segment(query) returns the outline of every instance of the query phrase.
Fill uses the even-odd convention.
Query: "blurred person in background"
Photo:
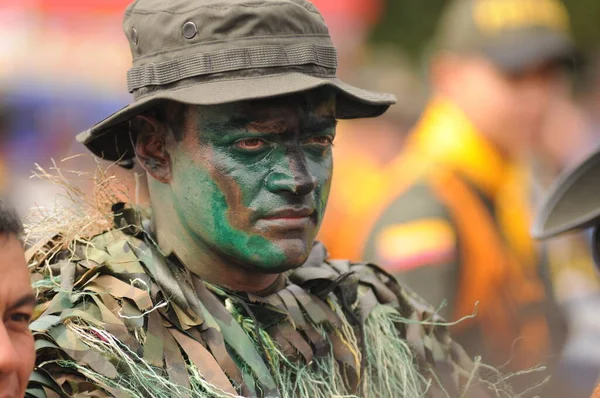
[[[0,201],[0,321],[0,375],[0,396],[8,398],[19,398],[24,397],[29,378],[35,363],[34,340],[29,327],[29,322],[32,316],[35,299],[30,283],[29,274],[25,259],[23,244],[20,239],[23,227],[14,210]]]
[[[472,314],[477,306],[477,314],[454,325],[453,333],[471,354],[481,354],[485,360],[512,370],[522,369],[548,362],[561,352],[566,333],[565,321],[554,300],[551,285],[544,276],[542,261],[528,233],[530,200],[528,170],[523,165],[532,149],[553,101],[569,92],[568,65],[572,64],[576,51],[570,36],[569,17],[563,5],[555,0],[460,0],[450,3],[443,15],[431,59],[430,74],[433,96],[422,118],[390,171],[394,182],[370,233],[365,248],[365,258],[381,264],[436,305],[440,305],[442,314],[454,321]]]

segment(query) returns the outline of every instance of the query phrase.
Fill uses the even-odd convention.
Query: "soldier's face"
[[[3,322],[0,322],[0,398],[20,398],[24,396],[30,374],[33,369],[35,361],[34,342],[32,335],[29,329],[29,322],[31,318],[35,301],[30,283],[22,245],[14,235],[0,236],[0,318]]]
[[[277,273],[300,265],[307,259],[321,223],[329,194],[332,172],[332,144],[335,134],[335,96],[328,91],[317,91],[283,98],[193,109],[184,137],[173,152],[171,190],[176,210],[184,226],[193,238],[244,267],[257,268],[266,273]]]

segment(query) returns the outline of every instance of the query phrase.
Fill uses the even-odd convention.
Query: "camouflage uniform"
[[[433,325],[441,320],[430,307],[383,270],[374,265],[327,259],[325,247],[316,244],[306,264],[284,276],[274,291],[259,295],[230,291],[204,282],[190,273],[173,257],[164,257],[148,232],[139,226],[123,229],[113,229],[57,253],[47,264],[41,249],[31,259],[39,300],[31,327],[35,335],[39,364],[31,379],[28,396],[117,396],[177,396],[214,396],[215,391],[244,396],[304,396],[293,383],[283,385],[277,374],[289,366],[305,369],[325,364],[331,354],[342,377],[347,394],[360,394],[368,389],[363,383],[381,384],[381,378],[396,376],[375,360],[382,359],[368,349],[374,337],[367,329],[373,325],[371,319],[375,313],[389,314],[397,336],[380,335],[392,344],[399,338],[408,342],[424,382],[436,372],[438,380],[431,386],[428,396],[443,396],[441,386],[453,397],[464,387],[473,365],[460,347],[451,339],[445,326]],[[117,219],[135,219],[133,209],[122,211]],[[282,352],[292,365],[277,361],[275,347]],[[176,384],[163,387],[153,384],[158,380],[168,380]],[[381,390],[379,396],[396,397],[397,391]],[[211,391],[199,381],[198,374],[215,389]],[[391,352],[402,347],[388,346]]]

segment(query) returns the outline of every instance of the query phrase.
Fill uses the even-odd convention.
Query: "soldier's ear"
[[[165,184],[170,182],[172,176],[171,163],[171,159],[167,149],[167,141],[169,137],[167,128],[152,115],[137,115],[131,122],[132,135],[136,135],[135,144],[135,150],[136,156],[141,166],[156,180]]]

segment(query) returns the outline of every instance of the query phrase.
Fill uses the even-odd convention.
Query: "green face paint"
[[[301,265],[308,257],[325,211],[332,175],[332,142],[335,134],[334,97],[332,93],[321,90],[278,99],[196,108],[197,118],[196,129],[190,127],[172,155],[171,198],[181,222],[191,237],[217,254],[245,268],[258,269],[265,273],[277,273]]]

